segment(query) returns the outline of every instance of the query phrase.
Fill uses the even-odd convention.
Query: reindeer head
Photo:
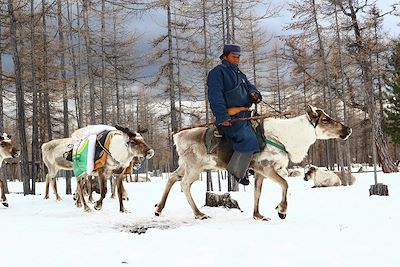
[[[327,139],[340,138],[345,140],[352,134],[352,129],[333,119],[327,114],[322,110],[314,107],[309,104],[306,109],[306,114],[308,119],[315,129],[316,137],[318,139]]]
[[[129,149],[130,154],[137,158],[139,162],[143,160],[145,158],[149,159],[153,157],[154,155],[154,151],[144,140],[140,133],[136,132],[133,132],[127,128],[117,125],[114,127],[127,135],[126,145],[128,146],[128,151]]]
[[[0,156],[2,159],[9,158],[15,158],[19,156],[20,154],[20,150],[19,150],[14,147],[13,146],[11,142],[11,136],[5,133],[1,133],[3,134],[0,134]]]
[[[306,181],[313,180],[315,177],[316,173],[318,169],[319,168],[313,165],[309,165],[306,169],[308,171],[305,173],[304,180]]]

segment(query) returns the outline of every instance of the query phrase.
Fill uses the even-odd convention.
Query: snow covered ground
[[[265,180],[260,205],[260,212],[273,220],[266,222],[252,220],[253,187],[240,188],[240,192],[231,193],[232,197],[237,200],[244,212],[233,209],[202,207],[201,211],[211,216],[210,220],[196,221],[178,183],[173,187],[161,217],[154,217],[154,206],[161,196],[166,179],[152,177],[151,183],[131,183],[125,184],[131,200],[125,202],[125,207],[132,212],[124,215],[119,212],[118,200],[110,199],[108,193],[101,211],[94,211],[88,214],[74,206],[72,196],[60,194],[64,199],[58,203],[52,194],[50,200],[43,200],[44,184],[38,184],[37,192],[41,195],[22,196],[22,183],[9,183],[11,194],[7,195],[9,208],[0,205],[0,266],[12,267],[95,266],[155,266],[159,267],[202,266],[267,266],[271,267],[316,266],[363,266],[400,267],[399,245],[400,233],[400,175],[378,173],[378,181],[389,186],[389,196],[369,196],[369,187],[374,182],[373,173],[356,174],[357,182],[351,187],[311,188],[313,182],[306,182],[300,177],[289,177],[288,211],[286,220],[280,220],[274,208],[280,202],[281,188],[270,180]],[[191,189],[199,208],[205,203],[205,181],[197,181]],[[129,231],[139,227],[149,228],[146,233],[139,235]],[[65,192],[64,181],[59,179],[60,192]],[[226,192],[225,182],[222,191]]]

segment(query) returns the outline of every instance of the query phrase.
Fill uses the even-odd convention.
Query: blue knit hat
[[[241,51],[241,49],[239,45],[233,44],[225,44],[223,48],[223,53],[231,53],[235,54],[240,55]]]

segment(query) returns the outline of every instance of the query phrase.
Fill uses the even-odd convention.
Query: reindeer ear
[[[318,168],[317,166],[313,165],[311,165],[310,168],[310,170],[316,171]]]
[[[306,112],[308,117],[311,122],[315,125],[319,118],[319,115],[317,111],[316,112],[316,108],[309,104],[308,104],[306,108]]]

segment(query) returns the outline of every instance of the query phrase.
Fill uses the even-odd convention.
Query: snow
[[[200,210],[213,218],[201,221],[195,220],[192,212],[178,183],[172,189],[161,217],[154,216],[154,205],[160,200],[167,178],[152,177],[152,182],[125,184],[130,200],[123,203],[131,213],[125,214],[120,213],[117,199],[109,199],[109,193],[104,201],[102,210],[89,213],[75,207],[71,196],[61,194],[62,201],[57,202],[53,194],[49,200],[43,200],[44,183],[37,183],[37,195],[22,196],[22,183],[10,182],[9,187],[11,194],[7,195],[10,208],[0,207],[0,266],[12,267],[55,266],[158,266],[167,267],[192,266],[278,266],[282,267],[305,266],[363,266],[396,267],[400,266],[397,243],[400,237],[400,215],[398,206],[400,202],[400,178],[398,173],[388,174],[378,173],[378,181],[388,185],[390,196],[369,196],[369,187],[374,182],[373,173],[356,173],[357,182],[351,187],[311,188],[313,182],[306,182],[300,177],[289,177],[288,212],[285,220],[280,220],[275,209],[280,200],[281,188],[270,180],[265,179],[260,204],[260,213],[271,218],[268,222],[252,220],[253,196],[253,186],[241,187],[239,192],[231,192],[232,197],[237,200],[244,212],[234,209],[203,207],[205,200],[205,181],[194,182],[192,189],[192,194]],[[141,235],[129,232],[136,227],[149,227],[147,231]],[[64,180],[58,179],[59,192],[65,192]],[[221,193],[226,192],[226,180]],[[218,187],[214,180],[214,190]]]

